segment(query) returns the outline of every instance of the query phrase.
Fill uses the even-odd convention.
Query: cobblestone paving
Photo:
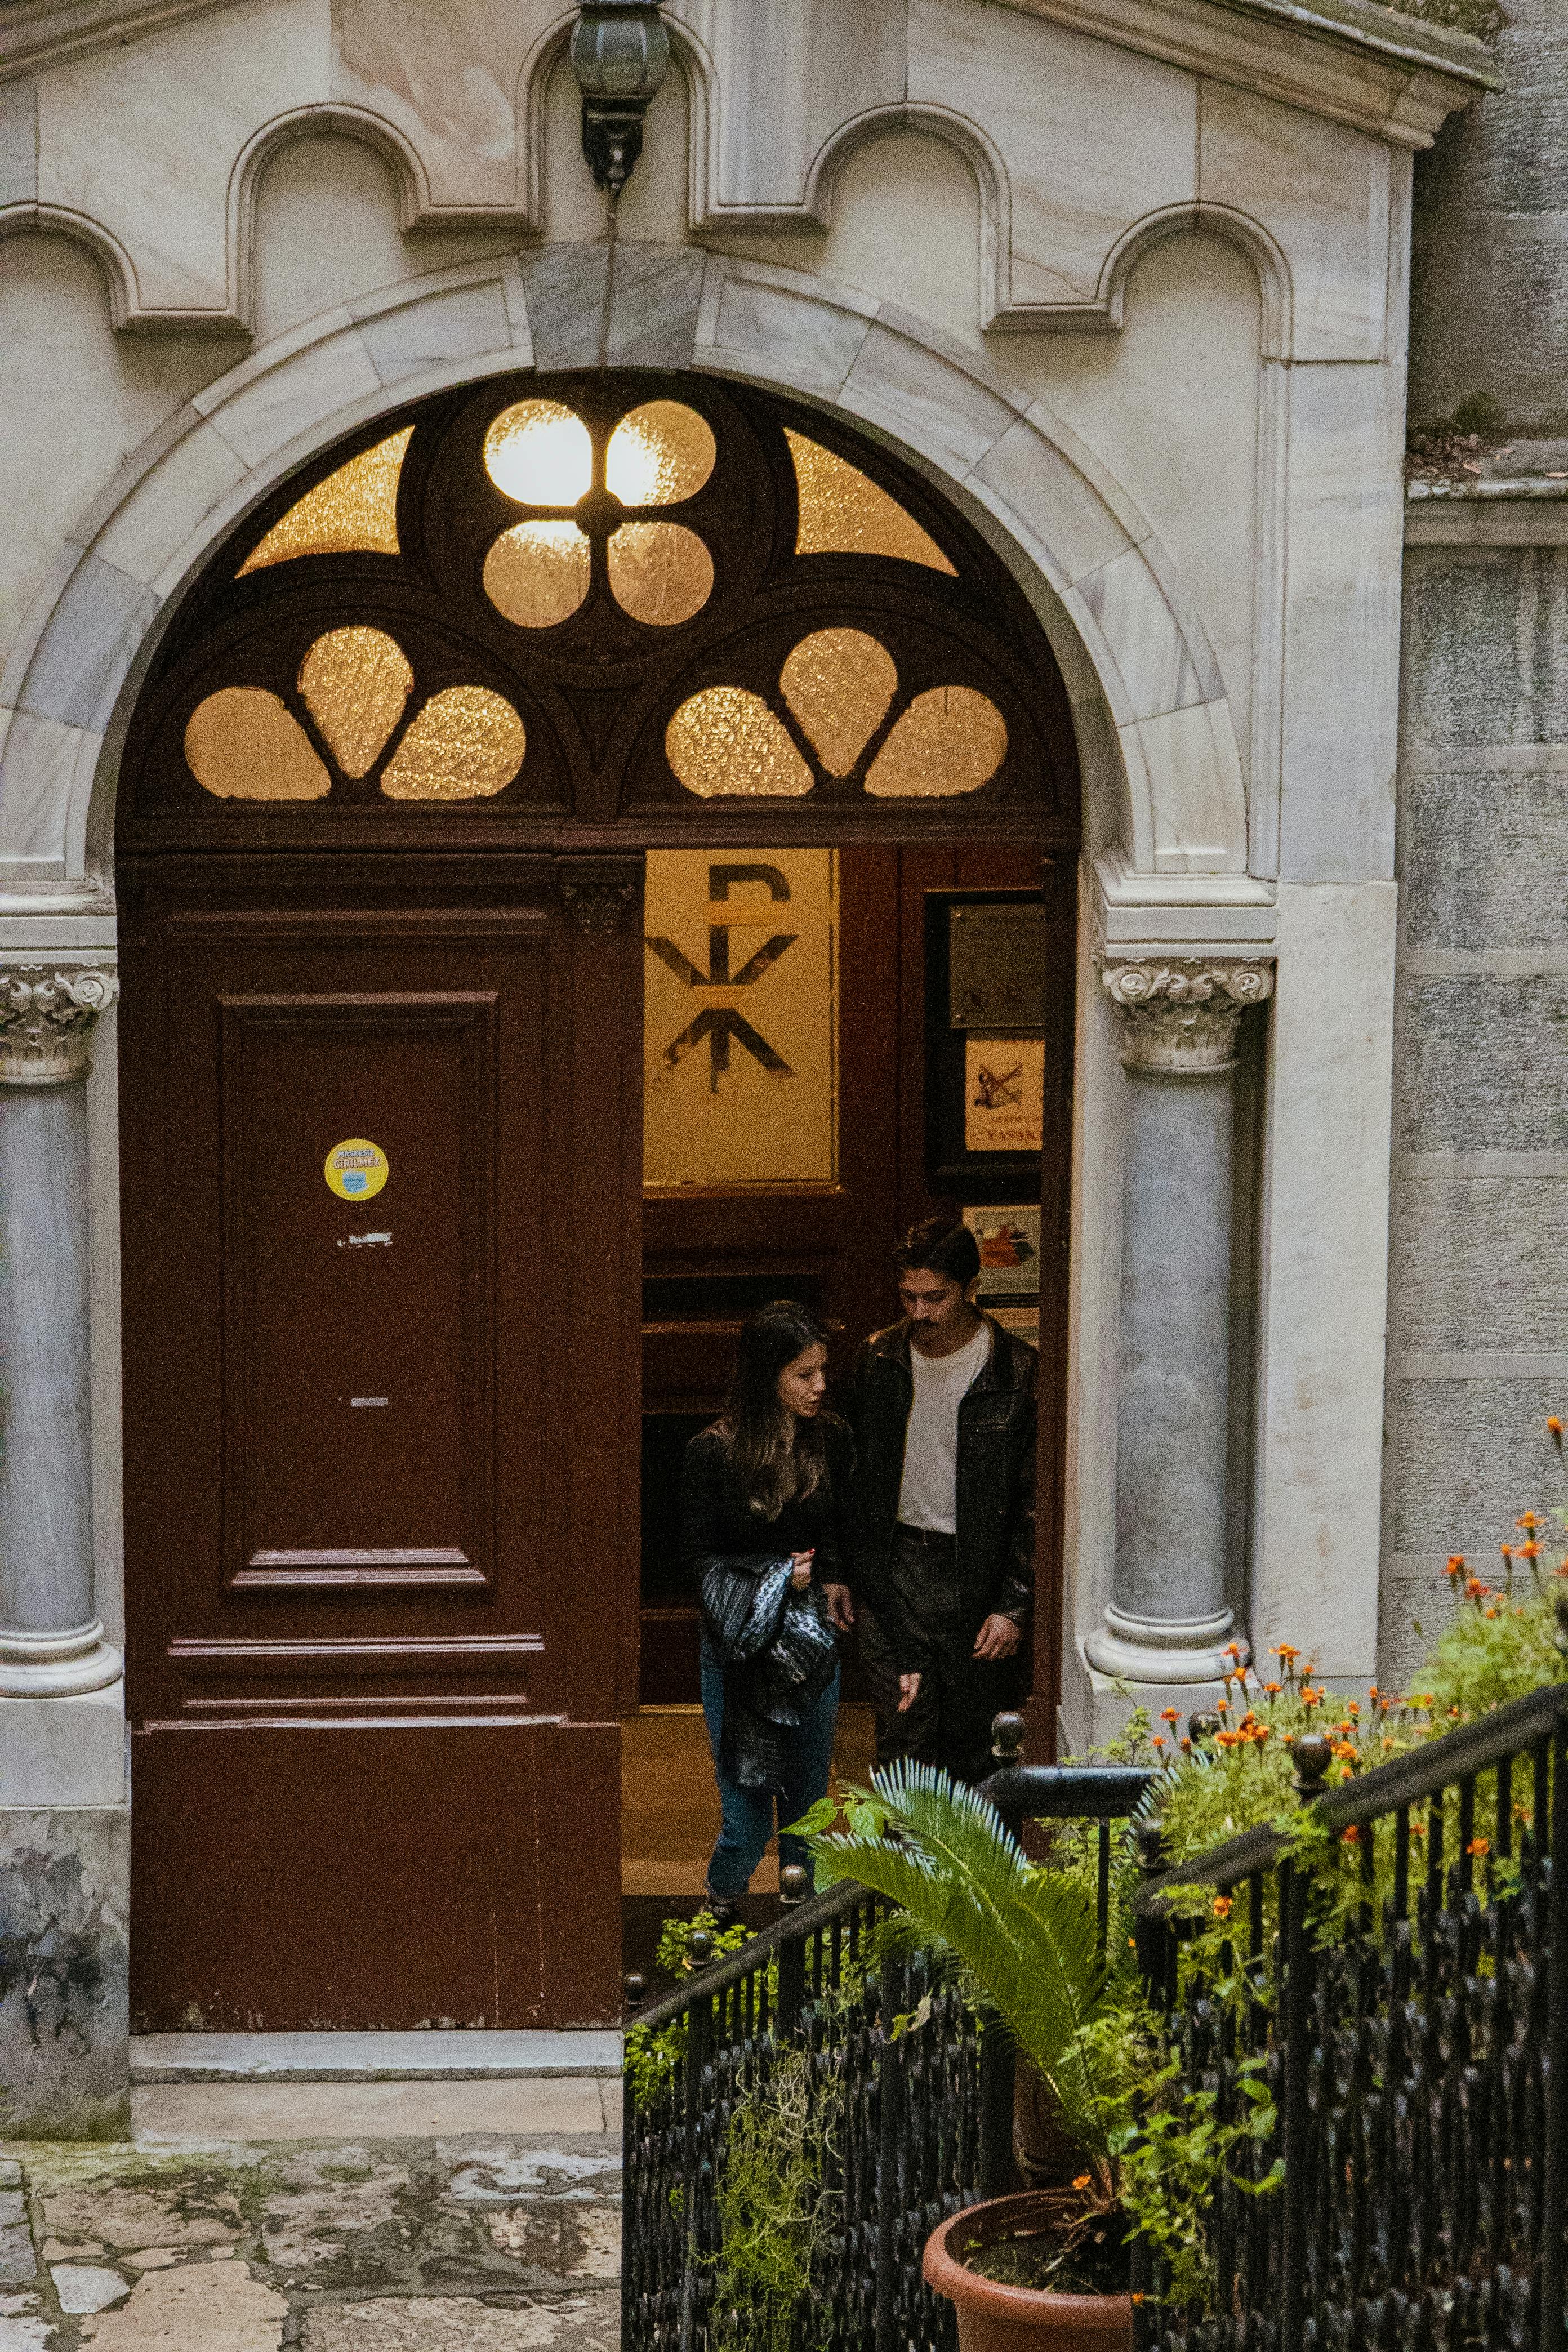
[[[231,2144],[212,2148],[31,2144],[0,2158],[0,2352],[616,2352],[618,2341],[620,2142],[602,2133],[553,2136],[548,2142],[494,2137]]]

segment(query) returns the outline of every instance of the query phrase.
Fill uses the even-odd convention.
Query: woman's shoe
[[[723,1932],[737,1924],[741,1916],[741,1897],[719,1897],[705,1888],[704,1907],[713,1920],[715,1932]]]

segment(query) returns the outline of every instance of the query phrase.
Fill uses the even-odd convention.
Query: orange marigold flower
[[[1293,1661],[1299,1654],[1298,1648],[1287,1643],[1282,1643],[1275,1646],[1273,1653],[1289,1661]]]
[[[1359,1843],[1361,1837],[1361,1831],[1358,1825],[1351,1824],[1342,1832],[1342,1842],[1352,1844]]]
[[[1179,1743],[1183,1754],[1190,1754],[1192,1750],[1192,1742],[1190,1738],[1184,1736]]]
[[[1359,1703],[1352,1700],[1347,1703],[1347,1712],[1352,1720],[1359,1720],[1361,1709]]]
[[[1427,1833],[1426,1822],[1412,1821],[1410,1824],[1410,1833],[1414,1836],[1425,1838]]]
[[[1538,1523],[1536,1514],[1528,1510],[1516,1520],[1516,1527],[1529,1530],[1532,1530]]]
[[[1556,1444],[1561,1446],[1563,1439],[1563,1423],[1557,1415],[1552,1415],[1547,1418],[1546,1427]]]
[[[1517,1548],[1517,1556],[1526,1559],[1534,1559],[1540,1557],[1543,1549],[1540,1541],[1534,1538]]]
[[[1167,1706],[1161,1711],[1161,1720],[1173,1723],[1179,1720],[1179,1710],[1173,1706]]]
[[[1489,1606],[1483,1612],[1484,1616],[1490,1621],[1496,1619],[1500,1613],[1496,1606]]]
[[[1447,1571],[1451,1578],[1457,1577],[1465,1568],[1465,1555],[1452,1555],[1448,1559]]]
[[[1072,2184],[1075,2190],[1081,2190],[1088,2189],[1091,2184],[1091,2177],[1088,2172],[1075,2178]]]
[[[1264,1686],[1266,1695],[1271,1698],[1281,1694],[1284,1685],[1277,1682],[1268,1682]]]
[[[1468,1855],[1478,1858],[1482,1858],[1490,1853],[1490,1841],[1482,1835],[1471,1839],[1467,1846],[1466,1851]]]
[[[1163,1751],[1166,1743],[1164,1735],[1152,1735],[1151,1743],[1156,1751]]]
[[[1222,1921],[1228,1920],[1233,1909],[1233,1899],[1223,1895],[1215,1898],[1213,1905],[1214,1916]]]

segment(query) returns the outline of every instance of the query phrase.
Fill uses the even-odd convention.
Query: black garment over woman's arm
[[[690,1440],[684,1455],[681,1493],[682,1559],[697,1591],[710,1639],[725,1666],[742,1664],[765,1651],[775,1637],[791,1581],[793,1558],[776,1549],[737,1549],[737,1501],[723,1441],[715,1432],[706,1431]]]

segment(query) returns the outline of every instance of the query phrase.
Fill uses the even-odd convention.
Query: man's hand
[[[919,1698],[921,1683],[921,1675],[918,1672],[902,1674],[899,1675],[900,1697],[897,1710],[901,1713],[909,1711]]]
[[[980,1630],[973,1653],[974,1659],[997,1662],[1011,1656],[1017,1650],[1022,1637],[1021,1629],[1012,1619],[999,1613],[993,1613],[986,1618]]]
[[[810,1585],[815,1550],[792,1553],[792,1586],[798,1591],[803,1591]]]
[[[831,1623],[838,1630],[847,1632],[853,1629],[856,1621],[850,1588],[844,1583],[828,1582],[824,1584],[823,1591]]]

